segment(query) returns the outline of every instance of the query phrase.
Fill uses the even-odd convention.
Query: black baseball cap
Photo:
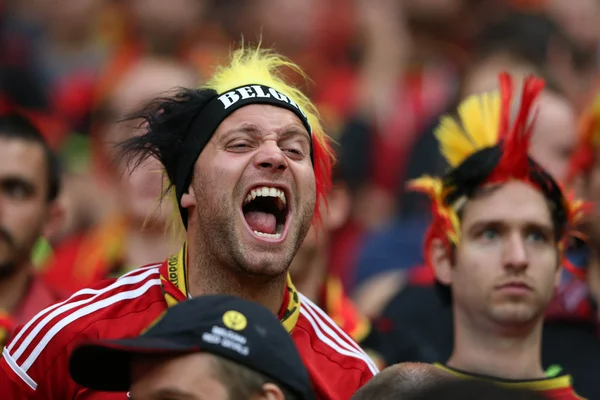
[[[76,347],[70,357],[69,368],[72,379],[79,384],[92,390],[125,392],[129,390],[131,383],[131,362],[135,355],[180,355],[198,352],[205,352],[228,359],[272,378],[275,383],[297,395],[299,399],[314,399],[309,376],[291,337],[273,313],[260,304],[229,295],[208,295],[194,298],[171,307],[157,323],[138,337],[118,340],[100,340],[85,342]]]

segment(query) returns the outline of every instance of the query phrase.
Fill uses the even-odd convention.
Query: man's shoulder
[[[299,294],[301,299],[300,314],[294,330],[291,337],[297,342],[301,355],[311,370],[311,363],[323,370],[327,370],[329,375],[337,370],[347,374],[351,370],[356,370],[367,379],[379,372],[377,366],[359,345],[332,320],[325,312],[303,295]],[[332,369],[332,365],[338,365],[337,369]]]
[[[57,358],[69,352],[75,344],[87,339],[112,339],[137,334],[161,314],[166,307],[162,293],[159,269],[160,263],[135,270],[115,280],[102,281],[93,287],[80,290],[68,298],[41,311],[26,324],[19,329],[3,352],[4,363],[3,368],[10,367],[19,377],[30,377],[24,381],[30,381],[34,383]],[[119,323],[125,319],[127,323]]]

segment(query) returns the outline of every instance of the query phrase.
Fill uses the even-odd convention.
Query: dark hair
[[[537,393],[528,390],[504,388],[489,382],[478,380],[466,380],[458,379],[436,384],[426,389],[421,393],[409,398],[413,400],[459,400],[473,400],[477,399],[496,400],[541,400],[545,398]]]
[[[374,377],[362,387],[353,395],[352,400],[363,400],[374,399],[381,400],[408,399],[420,393],[431,386],[449,379],[453,379],[453,376],[434,366],[429,364],[420,364],[408,363],[406,364],[399,364],[386,368]]]
[[[263,385],[267,383],[272,383],[279,387],[283,394],[285,400],[296,400],[298,397],[285,387],[279,384],[272,379],[261,373],[222,357],[214,356],[216,366],[215,370],[216,376],[223,384],[227,388],[229,400],[242,400],[249,399],[262,392]]]
[[[38,129],[25,117],[16,113],[9,113],[11,114],[0,115],[0,137],[11,139],[16,139],[30,142],[38,144],[42,147],[45,156],[47,169],[47,181],[48,185],[47,200],[49,202],[56,200],[60,191],[61,175],[61,170],[59,161],[56,155],[51,149]]]
[[[541,13],[509,12],[498,20],[487,25],[477,37],[474,53],[476,58],[480,60],[497,53],[504,52],[520,60],[530,63],[543,70],[547,63],[549,46],[555,39],[558,44],[571,54],[573,61],[573,66],[580,71],[586,69],[595,61],[592,55],[580,48],[561,27],[556,21]]]
[[[120,149],[120,159],[126,159],[134,168],[150,157],[154,157],[162,164],[169,179],[169,185],[164,192],[165,193],[174,185],[178,158],[184,150],[183,143],[191,124],[198,113],[214,96],[214,91],[180,88],[173,97],[160,97],[149,103],[140,111],[125,118],[122,122],[131,121],[139,121],[138,127],[144,127],[144,134],[130,138],[119,145]]]

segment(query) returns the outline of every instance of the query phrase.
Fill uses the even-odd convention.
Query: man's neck
[[[473,320],[454,309],[454,350],[446,365],[467,372],[507,379],[523,380],[528,379],[542,379],[546,377],[541,364],[541,346],[542,320],[527,327],[517,327],[509,329],[490,322],[485,328],[481,329],[482,324]]]
[[[321,297],[323,286],[327,277],[327,258],[325,252],[317,252],[314,257],[306,260],[302,260],[302,265],[298,265],[296,270],[292,270],[293,283],[298,290],[301,293],[314,303],[321,307],[322,298]]]
[[[189,293],[192,297],[215,294],[224,294],[237,296],[247,300],[254,301],[264,306],[277,315],[281,308],[287,283],[287,278],[286,274],[267,280],[261,277],[255,277],[245,273],[236,271],[230,266],[198,259],[190,254],[188,270],[188,286]]]
[[[25,296],[29,286],[32,273],[32,268],[29,266],[19,266],[15,272],[10,276],[0,280],[0,309],[10,313],[15,311]]]

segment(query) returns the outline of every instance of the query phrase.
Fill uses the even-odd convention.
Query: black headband
[[[239,86],[220,95],[215,92],[214,97],[202,108],[191,122],[188,129],[182,145],[183,150],[176,165],[175,178],[174,183],[178,204],[184,225],[187,229],[187,210],[180,205],[181,198],[186,191],[192,176],[195,163],[200,154],[222,121],[238,109],[251,104],[268,104],[287,109],[296,114],[303,124],[312,138],[312,129],[305,114],[293,100],[280,92],[268,86],[256,84]],[[311,160],[313,156],[312,144],[311,140]]]

